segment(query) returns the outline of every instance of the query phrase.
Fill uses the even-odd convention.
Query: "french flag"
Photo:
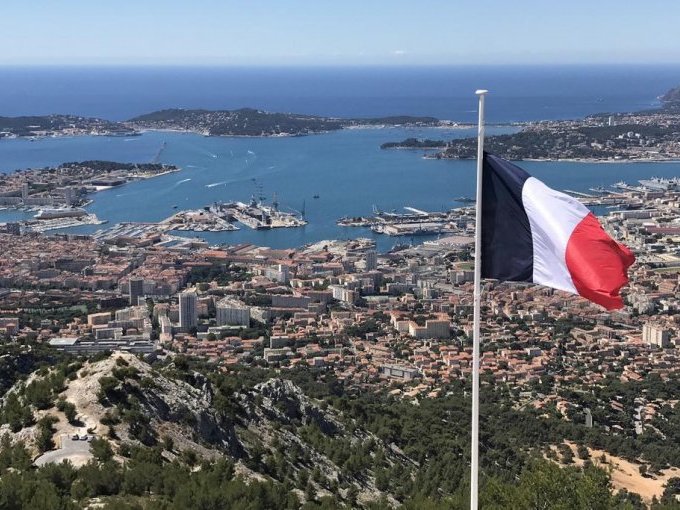
[[[592,212],[576,199],[552,189],[517,166],[496,156],[485,153],[483,161],[482,196],[482,249],[481,277],[508,281],[532,282],[579,295],[610,310],[622,308],[623,303],[618,291],[628,282],[627,270],[636,259],[629,249],[613,240],[604,230]]]

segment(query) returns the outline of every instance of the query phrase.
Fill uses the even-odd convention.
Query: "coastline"
[[[515,159],[509,160],[515,162],[539,162],[562,163],[604,164],[635,164],[652,163],[656,164],[667,163],[680,163],[680,158],[646,159],[619,159],[615,160],[611,159],[581,158],[527,158],[523,159]],[[461,158],[439,157],[428,155],[423,155],[422,159],[430,160],[453,161],[475,161],[475,158]],[[391,149],[414,150],[439,150],[437,149],[412,149],[405,147],[396,147]]]

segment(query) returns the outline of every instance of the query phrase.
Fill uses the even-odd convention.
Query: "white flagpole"
[[[479,382],[480,360],[480,318],[481,296],[481,250],[482,220],[481,216],[482,206],[482,180],[484,133],[484,100],[488,90],[477,90],[476,94],[479,99],[477,170],[475,213],[475,249],[474,272],[474,304],[473,327],[473,352],[472,385],[471,477],[470,510],[478,510],[479,444]]]

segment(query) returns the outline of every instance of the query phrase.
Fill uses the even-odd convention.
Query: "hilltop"
[[[389,493],[377,488],[374,471],[381,466],[410,470],[416,463],[398,451],[384,445],[375,435],[347,423],[338,412],[309,397],[293,382],[274,377],[243,387],[234,387],[235,380],[219,377],[211,380],[201,373],[182,369],[179,362],[158,369],[130,354],[118,353],[110,357],[90,362],[65,365],[66,377],[58,370],[43,369],[16,383],[4,394],[2,420],[9,423],[0,427],[0,436],[11,432],[13,442],[22,440],[39,465],[59,446],[66,451],[58,460],[67,460],[77,466],[87,466],[106,450],[105,461],[124,462],[145,449],[156,452],[160,463],[182,463],[191,465],[228,459],[234,473],[249,483],[291,481],[297,486],[296,498],[322,497],[334,495],[347,503],[380,500],[396,502]],[[69,455],[70,436],[86,433],[93,438],[92,454],[83,454],[82,448]],[[26,416],[17,422],[13,415],[15,397],[22,402],[38,402],[33,421]]]

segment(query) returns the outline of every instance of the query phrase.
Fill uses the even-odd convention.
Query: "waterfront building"
[[[63,192],[64,202],[65,200],[66,205],[72,206],[75,205],[76,201],[76,192],[75,188],[71,187],[65,187],[62,192]]]
[[[218,326],[232,325],[249,327],[250,323],[250,307],[237,300],[229,298],[224,298],[217,303],[216,308],[216,318]]]
[[[197,294],[193,291],[186,291],[179,294],[179,327],[184,332],[188,332],[193,327],[197,326]]]

